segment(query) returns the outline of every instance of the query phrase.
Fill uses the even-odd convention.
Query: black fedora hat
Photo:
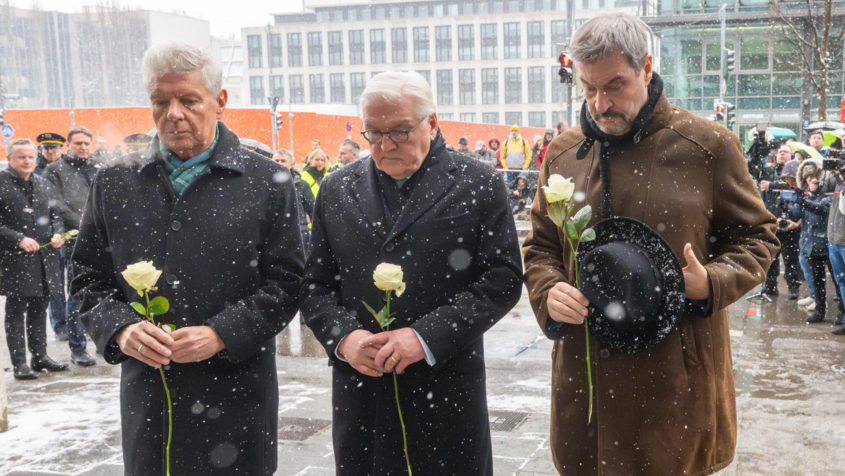
[[[645,350],[659,343],[672,331],[683,312],[685,300],[685,286],[681,265],[668,243],[655,231],[643,223],[629,217],[615,217],[600,221],[593,228],[596,233],[596,240],[580,243],[578,249],[580,289],[590,302],[588,319],[591,333],[596,339],[611,348],[629,353]]]

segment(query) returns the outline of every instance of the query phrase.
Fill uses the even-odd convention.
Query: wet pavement
[[[836,304],[831,298],[827,322],[811,325],[803,323],[807,313],[786,298],[785,293],[770,303],[742,300],[729,308],[738,405],[739,439],[735,462],[720,475],[845,475],[845,336],[833,336],[831,323]],[[68,372],[44,374],[34,381],[23,382],[12,379],[7,350],[2,349],[0,363],[6,368],[5,381],[9,397],[9,431],[0,434],[0,475],[122,475],[118,403],[119,368],[105,364],[98,356],[98,366],[87,368],[72,367]],[[485,342],[495,475],[554,475],[548,443],[551,342],[540,335],[525,295],[514,310],[485,335]],[[295,323],[277,338],[280,399],[279,412],[279,475],[334,475],[330,425],[330,372],[321,348],[307,329]],[[54,357],[69,360],[68,345],[56,341],[49,335],[49,351]]]

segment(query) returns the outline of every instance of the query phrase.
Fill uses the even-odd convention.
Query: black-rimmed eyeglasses
[[[361,133],[365,139],[371,144],[381,144],[384,138],[387,137],[393,142],[398,145],[398,144],[407,142],[411,133],[425,121],[430,116],[425,116],[413,127],[411,129],[405,130],[379,131],[374,129],[362,131]]]

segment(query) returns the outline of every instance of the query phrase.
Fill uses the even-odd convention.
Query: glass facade
[[[282,45],[282,34],[270,34],[268,37],[268,43],[269,65],[272,68],[282,66],[282,58],[283,54]]]
[[[459,69],[459,101],[461,105],[471,105],[475,104],[475,69]]]
[[[298,67],[302,66],[302,42],[300,33],[290,33],[287,35],[288,55],[288,66],[293,67]]]
[[[474,36],[474,25],[458,25],[458,59],[462,61],[473,60],[475,47]]]
[[[436,61],[452,61],[452,45],[451,26],[447,25],[443,25],[435,27],[435,41]]]
[[[453,104],[453,92],[452,69],[446,70],[437,70],[437,84],[436,88],[437,92],[437,101],[438,105],[449,105]]]
[[[327,38],[329,58],[329,65],[343,65],[343,31],[329,31],[327,34]]]
[[[393,63],[406,63],[408,60],[407,28],[393,28],[391,31],[391,38],[392,60]]]
[[[385,33],[385,29],[372,29],[370,32],[370,64],[382,64],[386,62],[386,54]]]
[[[429,62],[429,40],[428,27],[413,27],[414,43],[414,62]]]
[[[309,66],[322,66],[322,34],[319,32],[308,32],[307,38],[308,40],[308,48]]]
[[[349,64],[354,65],[363,64],[365,53],[364,34],[364,30],[351,30],[348,32],[349,40]]]
[[[262,60],[261,35],[247,35],[248,64],[249,68],[262,68]]]

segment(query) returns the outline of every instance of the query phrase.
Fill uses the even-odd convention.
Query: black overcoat
[[[49,296],[47,289],[60,289],[60,274],[59,263],[57,258],[59,251],[48,245],[36,252],[24,252],[18,244],[26,236],[42,244],[49,242],[53,235],[64,231],[60,214],[56,191],[48,181],[37,175],[32,174],[29,181],[24,181],[11,167],[0,171],[0,295],[24,297]],[[26,191],[31,186],[32,194]]]
[[[296,314],[304,261],[293,184],[287,169],[241,147],[237,136],[219,123],[219,137],[207,169],[177,198],[168,178],[155,140],[144,156],[137,153],[122,158],[120,163],[100,171],[92,187],[74,254],[75,276],[71,289],[81,301],[82,319],[108,363],[122,363],[121,412],[124,462],[126,475],[162,475],[165,398],[158,371],[121,353],[112,343],[118,330],[141,319],[127,303],[141,299],[119,274],[129,264],[150,259],[162,273],[156,294],[169,298],[171,311],[160,318],[178,327],[209,325],[220,335],[227,349],[200,364],[171,364],[166,372],[175,408],[171,462],[172,475],[270,475],[276,469],[278,400],[274,337]]]
[[[520,250],[503,180],[491,167],[447,150],[439,133],[422,167],[412,177],[417,182],[395,224],[388,227],[372,158],[359,160],[325,177],[317,198],[312,231],[312,250],[306,268],[306,285],[311,294],[303,304],[303,316],[329,354],[333,372],[333,435],[337,475],[405,475],[401,432],[394,400],[392,375],[376,378],[365,377],[334,356],[338,341],[356,328],[379,332],[376,321],[361,304],[362,300],[379,309],[384,295],[373,285],[373,271],[381,261],[402,266],[407,289],[399,298],[392,299],[391,308],[398,318],[390,328],[411,327],[423,338],[436,360],[434,368],[424,361],[413,364],[398,378],[400,400],[408,433],[410,458],[415,475],[492,475],[492,461],[486,397],[484,357],[482,334],[514,307],[520,296],[522,272]]]

